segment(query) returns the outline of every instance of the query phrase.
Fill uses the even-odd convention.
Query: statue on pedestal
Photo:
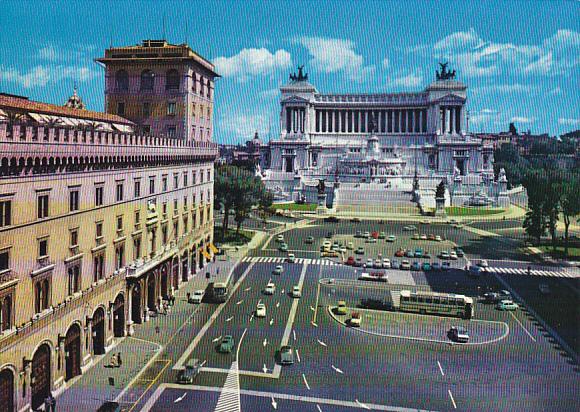
[[[319,181],[316,187],[317,187],[318,193],[320,195],[325,193],[325,179],[319,179]]]

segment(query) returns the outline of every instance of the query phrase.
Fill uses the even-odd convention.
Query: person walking
[[[50,412],[51,404],[51,400],[50,395],[51,397],[50,393],[49,396],[48,394],[44,400],[44,410]]]
[[[50,401],[50,405],[51,409],[50,410],[51,412],[55,412],[56,410],[56,400],[54,396],[53,396],[51,392],[49,395]]]
[[[118,352],[117,355],[117,364],[118,366],[116,367],[121,367],[122,365],[121,352]]]

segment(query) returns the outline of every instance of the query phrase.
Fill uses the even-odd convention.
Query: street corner
[[[452,327],[463,328],[469,336],[469,341],[460,344],[465,346],[493,344],[506,338],[510,332],[509,326],[504,322],[474,319],[470,320],[449,317],[435,316],[347,307],[327,306],[327,314],[339,325],[355,330],[360,333],[364,333],[380,337],[445,344],[457,344],[451,333]]]

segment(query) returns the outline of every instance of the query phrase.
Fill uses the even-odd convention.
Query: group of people
[[[48,395],[45,399],[44,402],[44,411],[47,412],[55,412],[56,410],[56,400],[50,391]]]
[[[122,365],[121,353],[119,352],[114,354],[113,355],[109,363],[109,367],[121,367]]]

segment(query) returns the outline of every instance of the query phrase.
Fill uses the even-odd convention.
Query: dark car
[[[469,335],[466,329],[462,327],[458,326],[452,326],[448,333],[450,339],[456,342],[463,343],[467,343],[469,340]]]
[[[361,219],[359,218],[355,218],[357,217],[353,218],[349,221],[355,223],[360,223],[361,221]]]
[[[329,239],[332,238],[333,234],[334,236],[334,233],[330,231],[328,232],[327,232],[325,237]]]
[[[280,350],[280,363],[283,365],[290,365],[294,363],[294,354],[293,350],[291,346],[282,346]]]
[[[120,412],[121,410],[120,404],[118,402],[110,401],[105,401],[97,410],[97,412]]]
[[[324,219],[325,222],[334,223],[336,223],[340,220],[335,216],[329,216]]]
[[[178,378],[178,383],[187,384],[192,384],[196,376],[200,373],[201,369],[201,365],[198,359],[194,358],[189,360],[186,364],[184,369],[179,373]]]

